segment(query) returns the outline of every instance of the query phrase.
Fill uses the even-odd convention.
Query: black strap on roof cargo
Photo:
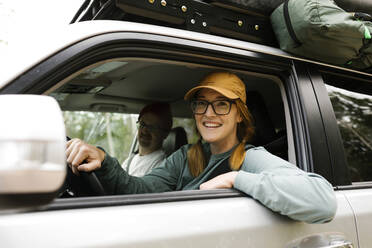
[[[286,0],[284,3],[283,8],[283,12],[286,25],[288,31],[290,36],[291,36],[292,40],[296,43],[297,46],[301,46],[301,43],[297,37],[295,33],[290,19],[289,12],[288,8],[289,0]]]

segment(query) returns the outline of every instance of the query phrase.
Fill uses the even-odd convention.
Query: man
[[[162,148],[163,140],[167,137],[172,126],[172,117],[169,104],[165,103],[154,103],[144,107],[141,111],[137,122],[138,128],[137,138],[139,145],[139,153],[135,155],[130,155],[124,162],[122,166],[130,175],[134,176],[141,177],[148,173],[162,161],[166,156]]]

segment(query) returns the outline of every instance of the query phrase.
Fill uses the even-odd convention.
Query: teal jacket
[[[234,187],[257,200],[272,210],[288,216],[293,219],[313,223],[320,223],[330,221],[336,213],[337,203],[332,186],[322,177],[313,173],[307,173],[286,161],[268,152],[261,146],[247,150],[243,164],[235,180]],[[185,145],[163,161],[161,165],[155,168],[148,174],[142,177],[131,176],[123,169],[115,158],[110,157],[107,153],[100,169],[95,172],[108,194],[125,194],[148,193],[184,190],[197,190],[203,182],[207,181],[212,172],[226,159],[230,156],[232,150],[224,153],[215,155],[211,155],[209,144],[204,144],[203,149],[208,158],[208,164],[204,171],[197,177],[193,177],[188,169],[187,151],[191,145]]]

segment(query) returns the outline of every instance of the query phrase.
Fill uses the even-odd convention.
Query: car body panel
[[[33,33],[31,29],[29,34],[25,34],[25,36],[38,38],[28,40],[28,46],[23,46],[24,41],[22,40],[10,44],[4,56],[9,57],[15,57],[20,59],[1,61],[0,68],[8,68],[11,70],[3,71],[0,75],[0,87],[4,85],[15,78],[15,75],[21,74],[36,64],[47,58],[53,54],[78,42],[92,37],[104,34],[120,32],[132,32],[152,34],[156,34],[164,36],[174,37],[211,43],[231,46],[229,47],[244,48],[250,50],[264,51],[269,50],[273,54],[279,54],[285,56],[291,56],[279,49],[253,43],[249,43],[232,39],[221,37],[216,38],[216,36],[188,31],[170,28],[137,23],[117,21],[97,20],[72,24],[57,30],[50,30],[50,33]],[[39,46],[40,40],[43,40],[43,45]]]
[[[248,197],[242,197],[227,199],[219,199],[133,205],[70,210],[46,211],[0,216],[0,239],[4,247],[24,247],[30,244],[35,247],[159,247],[253,247],[284,247],[288,242],[308,235],[329,232],[340,232],[345,234],[346,238],[356,244],[357,240],[354,223],[353,214],[347,202],[342,194],[338,194],[339,207],[335,218],[332,222],[325,224],[309,224],[293,221],[269,210],[256,201]],[[18,238],[19,234],[23,238]]]
[[[279,49],[259,44],[206,34],[176,29],[145,24],[119,21],[96,20],[87,22],[75,23],[56,30],[51,30],[47,33],[43,32],[35,33],[34,30],[29,30],[29,33],[25,33],[25,37],[38,37],[35,39],[31,38],[27,41],[28,45],[24,47],[24,40],[19,40],[19,42],[11,43],[5,52],[4,57],[11,58],[16,58],[11,60],[4,60],[0,61],[0,68],[8,68],[0,73],[0,88],[12,80],[29,69],[36,64],[42,61],[60,50],[85,39],[106,33],[125,32],[134,32],[160,35],[198,41],[235,48],[292,59],[304,61],[321,65],[329,66],[343,70],[356,72],[361,74],[370,75],[366,73],[313,61],[294,56]],[[40,40],[43,40],[43,45],[40,47]]]
[[[372,223],[371,225],[372,217],[372,189],[356,189],[352,190],[345,190],[343,193],[346,195],[347,199],[350,203],[355,214],[357,228],[360,245],[360,247],[369,247],[372,242],[372,237],[371,233]]]

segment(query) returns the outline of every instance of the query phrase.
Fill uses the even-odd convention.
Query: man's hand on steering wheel
[[[60,190],[60,198],[82,196],[99,196],[106,195],[105,191],[94,171],[96,169],[100,168],[105,155],[103,151],[95,147],[85,143],[79,139],[71,139],[67,137],[67,141],[66,153],[68,169],[66,178],[64,183]]]
[[[66,147],[66,152],[67,162],[74,174],[79,175],[79,171],[89,172],[100,168],[103,160],[104,160],[105,154],[102,150],[94,146],[88,144],[79,139],[74,139],[68,140]]]

